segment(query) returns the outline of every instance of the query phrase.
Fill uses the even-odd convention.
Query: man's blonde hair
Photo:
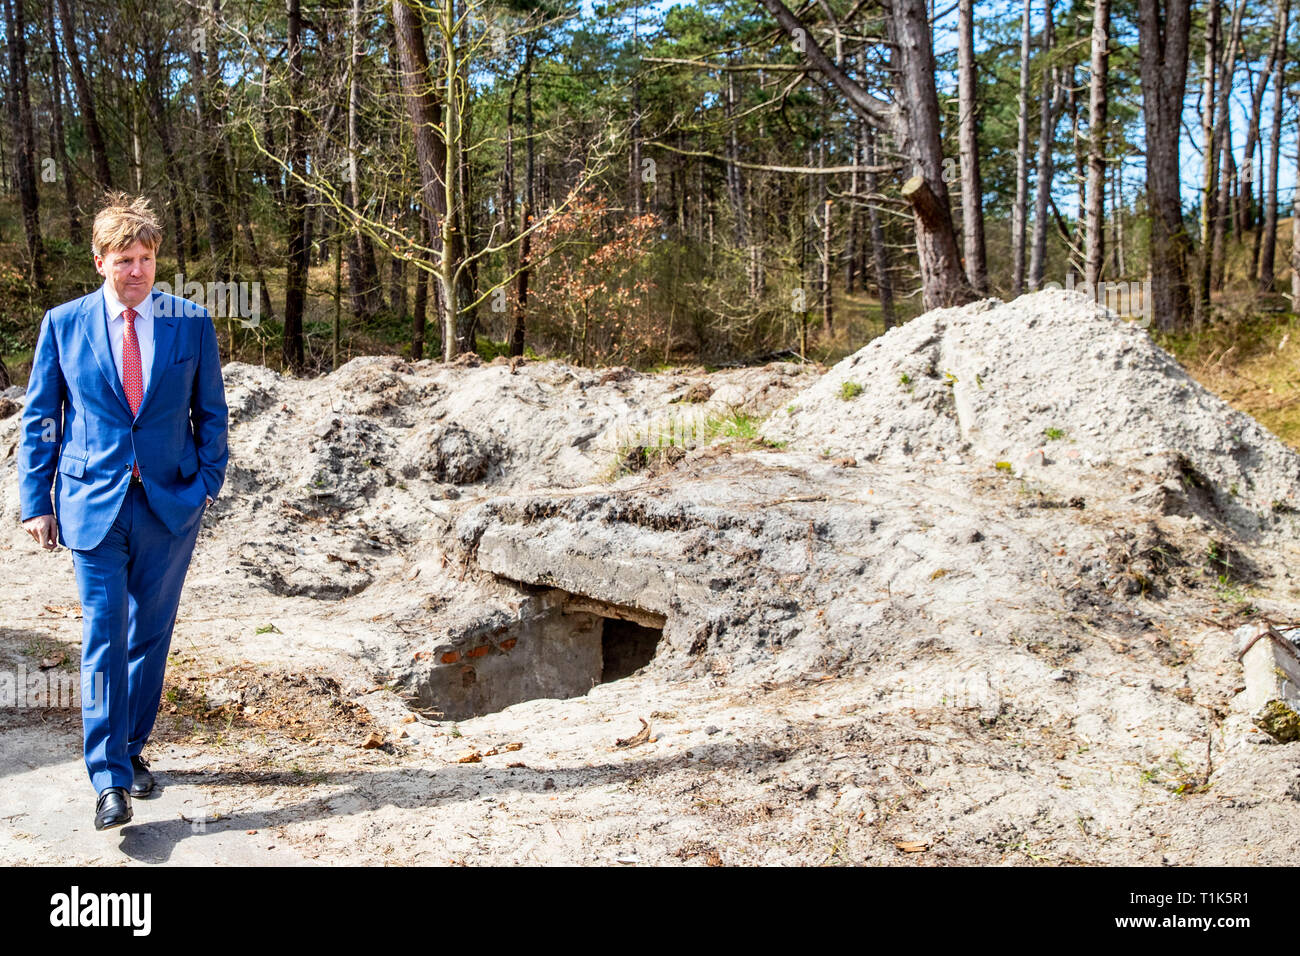
[[[133,196],[121,191],[110,191],[105,194],[102,205],[94,220],[92,235],[92,253],[97,256],[103,256],[110,252],[121,252],[139,241],[156,250],[162,241],[162,229],[145,196]]]

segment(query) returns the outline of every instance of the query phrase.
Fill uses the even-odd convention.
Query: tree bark
[[[1025,279],[1025,250],[1028,195],[1028,156],[1029,142],[1028,119],[1030,88],[1030,47],[1031,43],[1030,0],[1024,0],[1021,35],[1020,76],[1015,176],[1015,197],[1011,214],[1012,296],[1017,297],[1024,291]]]
[[[183,275],[186,271],[186,251],[179,185],[184,182],[183,173],[177,161],[169,123],[165,114],[164,98],[162,93],[163,73],[160,50],[147,38],[142,53],[145,65],[145,98],[151,121],[154,127],[162,154],[164,171],[167,180],[168,204],[171,212],[178,271]]]
[[[1187,260],[1190,241],[1183,223],[1179,171],[1179,142],[1183,96],[1186,82],[1190,20],[1190,0],[1139,0],[1139,56],[1148,167],[1147,188],[1149,214],[1151,218],[1151,285],[1152,309],[1158,328],[1167,331],[1186,327],[1190,306],[1187,275]]]
[[[535,53],[535,41],[531,33],[525,38],[525,52],[523,68],[525,101],[525,178],[522,203],[519,215],[519,227],[521,235],[519,251],[519,269],[516,281],[515,309],[510,351],[512,356],[522,356],[524,352],[531,258],[531,233],[526,231],[531,224],[535,200],[535,152],[534,115],[532,89],[532,66]]]
[[[823,334],[828,340],[833,332],[833,305],[831,281],[832,267],[832,204],[828,196],[827,177],[819,174],[819,196],[818,211],[822,218],[822,232],[819,245],[819,292],[822,306]],[[824,137],[818,145],[818,167],[824,167],[826,158],[826,145]]]
[[[1298,149],[1292,209],[1292,244],[1290,260],[1291,274],[1291,308],[1293,312],[1300,308],[1300,151]]]
[[[67,149],[64,125],[64,82],[56,30],[56,12],[54,0],[48,0],[46,7],[47,40],[50,52],[51,71],[50,94],[53,116],[54,134],[60,172],[64,182],[65,200],[68,212],[68,236],[73,245],[81,245],[84,241],[75,181]]]
[[[975,71],[973,14],[974,0],[959,0],[958,17],[959,102],[959,132],[962,187],[962,225],[967,278],[973,290],[982,295],[987,294],[988,284],[983,215],[983,203],[977,124],[977,89]]]
[[[1057,125],[1067,92],[1060,76],[1060,68],[1053,64],[1044,70],[1041,98],[1039,139],[1036,165],[1034,218],[1029,258],[1028,287],[1031,291],[1038,290],[1043,284],[1046,260],[1046,237],[1048,229],[1048,214],[1055,171],[1054,152]],[[1055,46],[1053,0],[1046,0],[1043,40],[1043,56],[1049,58]]]
[[[3,6],[9,55],[8,112],[15,150],[13,156],[13,166],[20,202],[31,277],[37,289],[43,289],[46,283],[44,245],[39,222],[39,200],[37,188],[35,138],[28,81],[26,31],[24,0],[4,0]]]
[[[865,149],[866,163],[870,169],[865,175],[865,186],[867,194],[869,227],[871,239],[875,277],[885,331],[895,326],[892,283],[889,268],[888,252],[885,244],[880,214],[876,204],[878,191],[877,174],[873,171],[877,163],[876,130],[864,123],[866,134]]]
[[[1098,288],[1104,270],[1105,244],[1104,226],[1106,171],[1105,149],[1108,100],[1108,47],[1110,27],[1110,0],[1094,0],[1094,13],[1092,35],[1089,117],[1088,202],[1086,217],[1085,281],[1094,289]]]
[[[190,46],[191,75],[202,132],[199,138],[199,164],[207,222],[207,233],[217,281],[229,281],[234,255],[234,249],[229,178],[230,174],[221,143],[224,135],[224,102],[217,102],[213,97],[220,91],[224,95],[225,87],[222,79],[218,47],[214,40],[203,50]],[[209,38],[214,37],[220,11],[220,0],[211,0],[206,27]]]
[[[926,190],[915,189],[908,195],[915,198],[913,208],[924,307],[930,309],[958,305],[978,298],[967,282],[961,266],[947,189],[944,179],[938,101],[935,80],[936,69],[925,0],[893,0],[890,19],[890,32],[898,57],[898,101],[907,106],[900,114],[904,121],[897,135],[912,163],[912,174],[923,178]],[[935,207],[931,212],[916,204],[926,192],[933,193]]]
[[[70,10],[71,0],[58,0],[60,18],[62,23],[64,39],[64,52],[72,76],[79,107],[80,116],[91,151],[99,184],[105,191],[113,187],[107,151],[95,107],[94,97],[82,67],[76,39],[75,25]]]
[[[1231,125],[1229,105],[1235,74],[1237,56],[1240,48],[1242,29],[1242,18],[1245,6],[1244,0],[1237,0],[1234,10],[1227,48],[1223,55],[1220,73],[1221,79],[1215,117],[1214,157],[1217,185],[1213,219],[1212,236],[1209,254],[1210,270],[1208,276],[1203,275],[1203,281],[1207,281],[1211,290],[1223,287],[1223,274],[1224,237],[1230,192],[1231,175],[1225,175],[1224,164],[1232,165],[1231,144]]]
[[[901,149],[910,161],[912,175],[922,177],[927,189],[913,189],[908,195],[912,202],[924,307],[930,309],[955,305],[976,299],[962,269],[943,171],[934,59],[925,0],[888,0],[889,40],[894,52],[895,104],[875,98],[830,60],[810,33],[780,0],[761,0],[786,33],[800,42],[807,62],[840,89],[858,116],[880,128],[892,128]],[[935,201],[924,209],[916,203],[927,203],[926,195]]]
[[[402,84],[411,122],[421,180],[421,207],[425,215],[434,250],[440,260],[443,255],[443,223],[448,217],[448,192],[445,174],[447,163],[447,147],[435,130],[442,122],[443,104],[434,91],[423,27],[405,0],[392,0],[392,14],[402,73]],[[440,327],[442,331],[444,361],[451,361],[457,355],[458,345],[455,333],[455,299],[447,297],[440,281],[437,300]]]
[[[1241,189],[1241,200],[1239,204],[1237,228],[1239,238],[1244,240],[1245,236],[1254,226],[1257,215],[1254,184],[1254,159],[1260,131],[1263,97],[1271,75],[1276,54],[1275,39],[1270,45],[1270,52],[1258,81],[1251,86],[1251,108],[1243,151],[1243,159],[1240,167]],[[1257,261],[1252,261],[1251,278],[1255,278]]]
[[[306,176],[306,155],[302,100],[305,76],[302,65],[301,15],[300,0],[287,0],[288,44],[290,79],[290,130],[289,152],[294,176],[288,187],[288,232],[289,242],[286,277],[286,299],[282,346],[283,361],[286,367],[295,371],[302,369],[304,363],[303,342],[303,322],[309,252],[305,206],[306,196],[299,178]]]
[[[373,319],[383,306],[380,297],[377,263],[372,242],[359,226],[348,225],[345,246],[348,268],[348,291],[354,315],[363,322]],[[359,210],[361,206],[359,149],[361,140],[360,119],[361,73],[364,60],[362,44],[365,38],[364,28],[361,21],[361,0],[352,0],[350,22],[352,40],[347,125],[347,149],[348,171],[347,202],[352,209]]]
[[[1290,0],[1277,0],[1275,47],[1277,54],[1274,64],[1273,91],[1273,110],[1267,187],[1265,199],[1264,224],[1259,264],[1259,288],[1261,292],[1272,292],[1274,288],[1274,267],[1278,212],[1278,184],[1283,104],[1283,67],[1286,60]]]

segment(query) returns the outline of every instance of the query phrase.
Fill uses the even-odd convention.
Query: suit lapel
[[[78,321],[91,347],[92,354],[110,388],[118,398],[127,414],[130,415],[130,406],[121,384],[115,365],[107,328],[107,308],[102,286],[98,291],[83,298],[78,314]]]
[[[118,375],[107,330],[107,308],[102,286],[99,291],[85,297],[78,312],[78,320],[86,337],[90,343],[95,360],[111,389],[118,398],[126,412],[130,416],[130,406]],[[162,292],[154,291],[152,295],[154,330],[154,353],[148,388],[143,397],[138,414],[143,412],[151,397],[158,389],[158,384],[172,359],[177,329],[177,318],[174,309],[164,309],[160,303]]]

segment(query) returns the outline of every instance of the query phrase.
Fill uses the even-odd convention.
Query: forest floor
[[[146,752],[159,787],[123,829],[96,833],[75,705],[0,707],[0,862],[12,864],[539,864],[1188,864],[1292,862],[1299,829],[1300,743],[1276,744],[1241,712],[1234,635],[1263,617],[1283,623],[1300,617],[1295,497],[1300,457],[1200,387],[1140,332],[1044,293],[1003,309],[931,312],[827,370],[782,363],[713,373],[577,369],[558,363],[408,363],[392,357],[357,359],[327,377],[299,380],[234,362],[224,370],[231,411],[231,466],[220,501],[206,513],[177,619],[159,720]],[[667,617],[659,652],[648,666],[575,697],[524,699],[476,716],[445,720],[420,697],[444,675],[511,660],[501,636],[550,588]],[[16,414],[0,420],[0,571],[7,583],[0,633],[0,680],[76,681],[81,622],[71,563],[64,551],[40,552],[16,522]]]

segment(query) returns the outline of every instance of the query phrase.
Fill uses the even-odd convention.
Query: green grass
[[[762,419],[738,410],[725,413],[710,413],[702,419],[674,416],[654,422],[634,431],[620,442],[613,460],[599,479],[605,483],[616,480],[629,472],[628,462],[640,449],[640,458],[644,463],[655,457],[662,457],[666,449],[673,448],[687,450],[719,443],[730,443],[777,450],[787,447],[788,442],[765,440],[757,433]]]
[[[847,380],[842,383],[839,394],[842,399],[847,401],[857,397],[863,392],[863,388],[859,383]]]

